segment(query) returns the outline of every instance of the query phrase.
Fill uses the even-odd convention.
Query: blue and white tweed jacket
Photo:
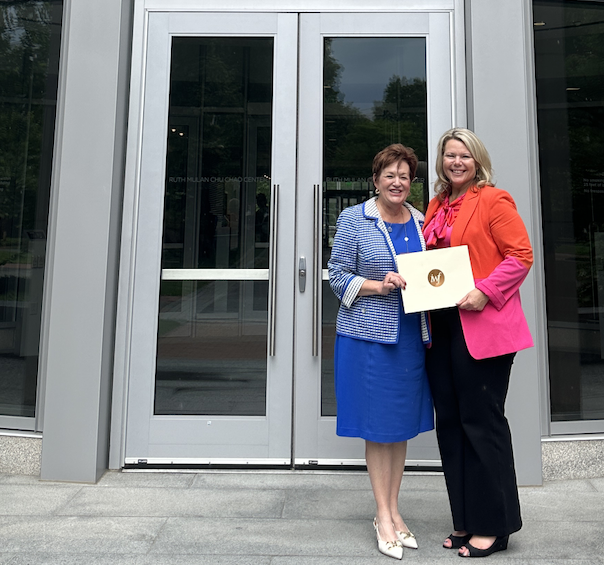
[[[377,207],[375,197],[366,202],[344,209],[337,220],[337,227],[330,259],[328,263],[329,279],[332,290],[341,302],[336,323],[336,330],[338,334],[364,340],[390,344],[398,343],[399,335],[399,302],[401,298],[400,291],[393,291],[386,295],[356,296],[365,280],[382,280],[389,271],[397,271],[396,253],[386,227]],[[410,211],[420,238],[422,250],[426,249],[421,227],[424,221],[424,215],[406,202],[405,207]],[[426,312],[421,312],[422,341],[426,346],[430,343]]]

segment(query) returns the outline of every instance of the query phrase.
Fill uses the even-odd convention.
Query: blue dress
[[[386,344],[362,340],[340,335],[336,336],[334,357],[337,410],[337,436],[358,437],[378,443],[388,443],[405,441],[434,428],[433,404],[425,369],[425,347],[421,340],[420,313],[404,315],[401,298],[399,302],[400,326],[398,344]],[[422,251],[419,237],[413,219],[405,224],[392,224],[391,240],[397,253]],[[410,241],[404,240],[406,234]]]

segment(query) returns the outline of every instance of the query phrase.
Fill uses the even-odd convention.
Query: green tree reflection
[[[0,211],[0,241],[11,246],[10,252],[4,249],[0,261],[13,260],[23,229],[35,229],[36,219],[37,197],[43,141],[52,16],[49,2],[23,2],[19,3],[8,3],[0,8]]]
[[[324,76],[324,177],[368,178],[373,157],[377,151],[390,144],[399,142],[414,148],[420,160],[427,161],[427,126],[426,111],[427,99],[426,80],[419,78],[409,78],[392,75],[384,90],[382,100],[375,102],[370,116],[363,112],[351,101],[347,102],[340,88],[341,76],[343,68],[333,55],[332,40],[327,39],[325,43]]]

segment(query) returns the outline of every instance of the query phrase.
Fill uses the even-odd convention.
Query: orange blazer
[[[494,187],[486,186],[474,192],[469,190],[465,197],[451,232],[451,246],[467,245],[476,286],[489,297],[489,301],[482,312],[459,310],[465,339],[470,353],[476,360],[515,352],[534,345],[521,307],[519,289],[533,263],[533,253],[525,226],[517,211],[515,203],[509,193]],[[437,197],[429,203],[424,226],[428,225],[442,204]]]

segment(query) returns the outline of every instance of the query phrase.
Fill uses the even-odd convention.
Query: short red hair
[[[374,177],[378,177],[384,169],[394,163],[398,163],[402,161],[406,162],[409,166],[411,181],[415,178],[418,163],[418,159],[413,149],[405,146],[399,143],[395,143],[390,145],[375,155],[373,162],[372,169]]]

